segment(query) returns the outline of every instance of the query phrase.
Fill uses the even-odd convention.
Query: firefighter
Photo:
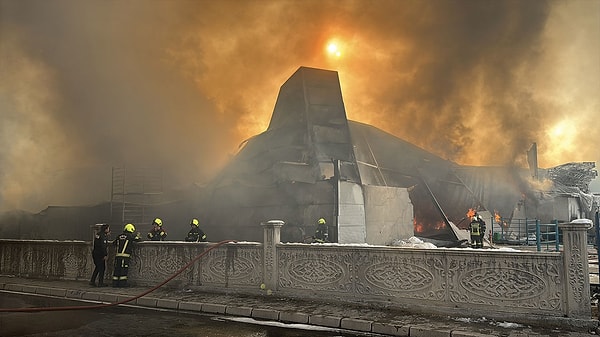
[[[319,243],[323,243],[328,242],[328,227],[324,218],[320,218],[317,222],[317,229],[316,229],[313,242]]]
[[[147,235],[148,239],[152,241],[163,241],[167,238],[167,233],[164,229],[162,220],[159,218],[155,218],[152,229]]]
[[[205,242],[207,241],[207,237],[203,230],[199,228],[199,223],[198,219],[194,218],[190,223],[191,228],[187,235],[185,239],[186,242]]]
[[[110,228],[108,224],[102,224],[95,234],[93,244],[92,255],[95,267],[90,280],[89,285],[96,287],[96,278],[98,278],[98,287],[105,287],[104,281],[104,277],[106,268],[106,262],[108,254],[108,249],[107,249],[109,241],[108,238],[110,234]]]
[[[139,235],[134,234],[135,230],[135,225],[129,223],[124,226],[123,232],[115,239],[114,244],[117,248],[115,256],[113,279],[112,287],[128,287],[128,269],[133,243],[139,241]]]
[[[472,218],[469,226],[471,241],[471,246],[475,248],[483,248],[482,240],[485,234],[485,222],[481,218],[481,217],[476,214]]]

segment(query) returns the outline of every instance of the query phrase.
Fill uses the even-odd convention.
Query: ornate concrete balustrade
[[[437,249],[421,249],[352,245],[311,245],[279,242],[279,231],[284,222],[270,221],[264,224],[264,243],[229,243],[212,250],[170,282],[168,286],[182,286],[195,287],[208,291],[224,291],[245,294],[272,293],[284,297],[320,299],[324,301],[357,302],[401,308],[414,312],[454,314],[495,318],[520,322],[546,322],[552,319],[590,320],[591,312],[586,240],[586,226],[581,224],[562,224],[564,246],[562,252],[531,252],[503,250]],[[20,277],[87,280],[93,268],[89,242],[0,240],[0,274]],[[171,276],[208,248],[212,243],[158,242],[143,242],[138,244],[133,254],[129,277],[132,283],[145,286],[156,285]],[[112,268],[109,261],[107,277],[109,283]]]

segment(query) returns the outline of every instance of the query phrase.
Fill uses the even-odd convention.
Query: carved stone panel
[[[561,289],[561,260],[559,255],[540,255],[525,253],[517,255],[488,254],[476,257],[461,258],[455,255],[448,257],[448,268],[450,301],[454,303],[461,303],[473,305],[496,306],[501,305],[506,308],[546,310],[551,311],[560,311],[562,307],[561,296],[563,296]]]
[[[409,251],[393,250],[391,251],[383,251],[377,254],[367,253],[359,268],[358,289],[365,294],[382,295],[387,297],[406,298],[441,301],[445,300],[445,290],[444,267],[441,254],[413,254]]]
[[[231,245],[226,247],[221,247],[210,252],[203,258],[200,266],[201,274],[201,283],[227,287],[238,285],[246,286],[247,285],[257,286],[261,284],[262,280],[262,247],[256,246]]]

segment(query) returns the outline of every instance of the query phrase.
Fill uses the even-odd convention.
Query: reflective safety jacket
[[[114,243],[116,247],[116,252],[115,257],[130,257],[131,255],[133,243],[140,240],[138,236],[132,233],[127,232],[123,232],[115,239]]]
[[[470,229],[471,235],[480,235],[481,233],[481,227],[479,222],[477,221],[472,221],[470,224]]]

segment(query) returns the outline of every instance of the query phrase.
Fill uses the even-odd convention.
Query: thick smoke
[[[36,211],[50,204],[83,204],[109,199],[111,166],[154,166],[164,170],[167,183],[179,187],[208,180],[226,161],[244,139],[266,130],[280,85],[301,65],[339,71],[348,118],[375,126],[463,165],[525,165],[524,156],[531,143],[537,141],[542,168],[570,161],[600,161],[596,131],[600,99],[600,2],[594,1],[291,1],[200,1],[0,0],[0,210],[16,208]],[[324,48],[330,39],[337,39],[341,57],[330,57]]]

